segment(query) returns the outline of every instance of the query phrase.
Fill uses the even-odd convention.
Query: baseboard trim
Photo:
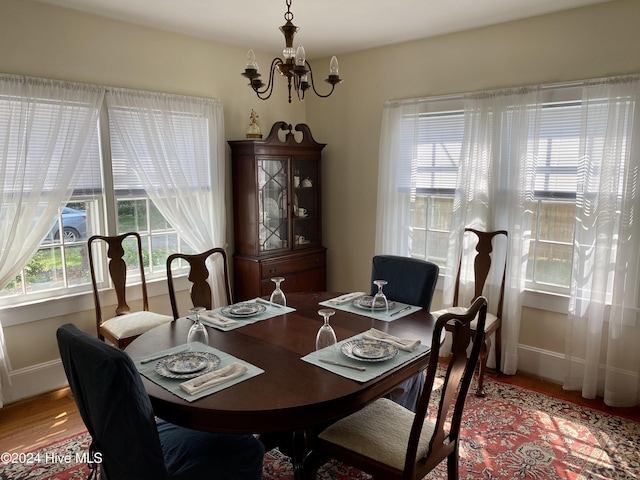
[[[24,399],[32,397],[68,386],[68,384],[61,361],[59,359],[24,368],[15,370],[10,373],[11,386],[4,388],[3,391],[4,403],[9,404]]]
[[[564,354],[520,344],[518,346],[518,372],[524,373],[559,384],[562,384],[564,380],[565,360]]]

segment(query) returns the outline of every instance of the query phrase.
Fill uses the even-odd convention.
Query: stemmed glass
[[[286,306],[286,298],[280,286],[281,282],[285,280],[283,277],[275,277],[270,279],[275,283],[275,288],[272,293],[270,297],[270,302],[279,305]]]
[[[200,321],[200,313],[205,310],[205,307],[198,306],[190,309],[189,312],[195,315],[194,324],[190,327],[187,338],[187,342],[189,346],[189,350],[194,350],[197,342],[208,345],[208,333],[205,326]]]
[[[388,301],[383,291],[383,286],[388,284],[388,282],[384,280],[375,280],[373,283],[378,287],[378,291],[373,298],[371,306],[373,312],[378,304],[384,304],[385,308],[385,312],[388,313],[389,306],[388,305]]]
[[[335,333],[333,329],[329,323],[329,318],[336,313],[331,309],[322,309],[317,312],[323,317],[324,323],[319,330],[316,337],[316,350],[320,350],[326,347],[329,347],[335,345],[337,341]]]

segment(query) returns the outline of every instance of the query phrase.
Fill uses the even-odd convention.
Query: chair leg
[[[483,387],[486,370],[487,359],[491,344],[490,337],[486,337],[481,347],[480,352],[479,365],[478,387],[475,395],[480,398],[484,398],[486,394],[485,393]]]
[[[458,462],[459,458],[459,451],[456,447],[449,455],[447,458],[447,476],[448,480],[459,480],[459,466]]]
[[[495,333],[495,353],[496,371],[498,374],[502,373],[501,354],[501,325],[499,325]]]

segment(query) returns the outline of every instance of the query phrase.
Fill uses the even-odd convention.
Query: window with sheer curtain
[[[219,194],[224,177],[224,152],[221,102],[216,100],[124,90],[108,89],[106,102],[100,105],[100,114],[95,117],[86,148],[70,186],[70,197],[52,208],[48,230],[35,252],[0,292],[0,305],[11,305],[90,290],[86,242],[92,234],[118,234],[135,230],[142,235],[147,279],[164,278],[166,257],[173,252],[191,252],[198,248],[224,245],[224,200]],[[48,133],[50,110],[54,107],[47,98],[25,99],[35,105],[33,119],[34,140],[30,142],[29,154],[34,155],[43,149],[41,137]],[[207,219],[201,218],[185,227],[181,215],[166,208],[195,191],[194,185],[198,185],[201,203],[188,207]],[[154,116],[146,117],[138,115],[147,107],[140,105],[113,104],[113,98],[155,98]],[[9,117],[0,98],[0,122]],[[173,166],[171,173],[157,162],[166,161]],[[167,178],[182,180],[166,188]],[[163,179],[164,189],[157,192],[158,179]],[[192,225],[206,225],[204,234]],[[169,160],[161,154],[170,150],[173,154]],[[108,285],[108,276],[102,275],[103,287]],[[146,161],[141,162],[139,152],[143,150]],[[137,275],[137,270],[133,266],[131,275]]]
[[[542,105],[538,138],[529,140],[537,144],[533,212],[534,223],[532,227],[526,283],[528,289],[553,293],[569,294],[577,180],[577,167],[580,154],[581,118],[580,90],[575,89],[571,92],[560,89],[546,92],[547,102]],[[400,155],[406,158],[400,160],[399,191],[407,195],[410,217],[406,232],[407,252],[413,257],[427,259],[444,268],[447,256],[451,218],[458,171],[465,132],[465,116],[462,98],[458,100],[451,99],[442,105],[444,110],[413,113],[400,119]],[[567,99],[553,101],[554,96]]]
[[[381,139],[376,236],[376,252],[425,258],[443,266],[443,303],[448,307],[460,252],[464,249],[461,232],[467,226],[484,230],[506,229],[510,234],[507,249],[507,273],[502,341],[503,373],[513,374],[517,369],[517,349],[522,300],[526,289],[568,296],[565,388],[581,389],[586,399],[601,393],[606,403],[615,407],[640,404],[640,377],[639,268],[640,227],[637,216],[640,153],[637,123],[640,94],[640,76],[634,75],[555,86],[543,86],[476,93],[442,98],[387,102],[384,109]],[[462,275],[463,289],[472,279]]]

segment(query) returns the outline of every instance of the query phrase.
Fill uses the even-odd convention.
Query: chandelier
[[[249,49],[247,56],[247,66],[241,75],[249,79],[249,85],[261,100],[266,100],[271,96],[274,85],[275,70],[288,79],[288,100],[291,104],[292,92],[292,86],[297,96],[298,100],[302,101],[307,90],[311,88],[318,97],[326,98],[332,94],[336,85],[342,82],[338,73],[338,62],[335,56],[331,58],[329,76],[324,80],[331,85],[331,90],[325,95],[318,93],[315,86],[311,66],[305,57],[305,51],[301,44],[295,51],[293,47],[293,39],[299,28],[292,23],[293,15],[290,9],[292,0],[286,0],[287,10],[284,16],[286,22],[280,29],[284,35],[286,47],[283,51],[284,60],[278,57],[271,62],[269,81],[267,85],[260,79],[261,75],[258,71],[258,67],[253,50]]]

